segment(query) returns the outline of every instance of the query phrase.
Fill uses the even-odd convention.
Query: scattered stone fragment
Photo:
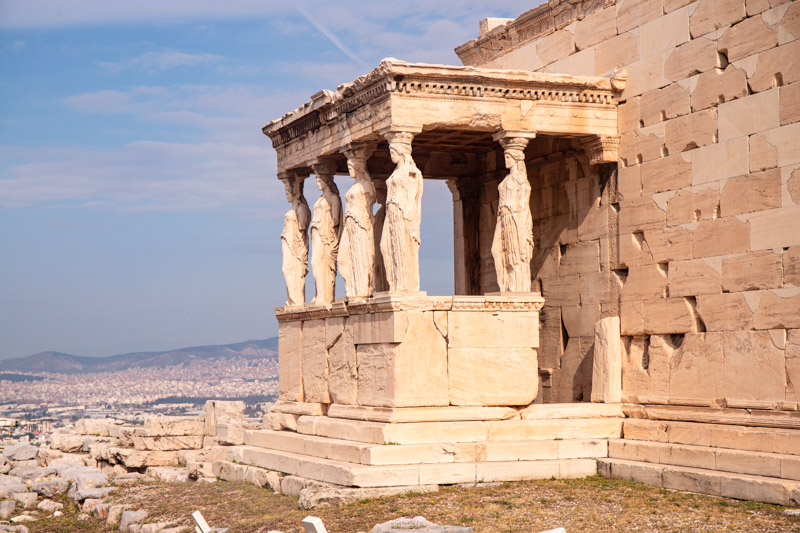
[[[3,455],[10,460],[17,461],[31,460],[35,459],[39,448],[30,444],[23,442],[6,447],[3,452]]]
[[[30,486],[30,490],[37,493],[43,497],[50,498],[63,493],[69,489],[69,481],[58,478],[48,481],[34,483]]]
[[[15,526],[0,524],[0,532],[7,533],[5,532],[12,533],[29,533],[29,529],[23,525],[15,525]]]
[[[119,523],[119,531],[123,533],[129,532],[131,525],[139,523],[147,517],[147,511],[137,511],[127,510],[122,512]]]
[[[32,508],[35,506],[38,499],[38,494],[33,492],[19,492],[12,495],[13,499],[19,502],[23,507],[27,509]]]
[[[85,521],[90,519],[91,517],[89,514],[83,513],[79,515],[78,514],[77,520],[80,521]]]
[[[128,508],[128,504],[118,504],[116,505],[112,505],[109,509],[106,521],[107,526],[117,526],[120,522],[121,516],[124,511]]]
[[[56,511],[53,513],[53,517],[59,517],[63,516],[63,512],[61,511]]]
[[[50,500],[42,500],[37,506],[37,508],[43,510],[47,512],[54,513],[63,509],[63,504]]]
[[[796,517],[800,518],[800,509],[787,509],[782,512],[783,515],[787,516]]]
[[[166,482],[186,482],[190,481],[189,470],[184,467],[149,467],[146,471],[147,475]]]
[[[405,533],[409,531],[416,533],[473,533],[473,527],[466,527],[443,525],[434,524],[421,516],[411,518],[400,518],[377,525],[372,529],[370,533]]]
[[[13,518],[12,517],[10,521],[15,524],[20,523],[33,522],[38,520],[39,519],[30,515],[23,514]]]
[[[0,519],[5,519],[9,518],[14,511],[16,507],[16,501],[10,500],[6,500],[1,502],[0,503]]]

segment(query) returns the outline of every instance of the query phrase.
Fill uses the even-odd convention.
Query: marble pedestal
[[[329,306],[280,307],[276,309],[279,326],[279,396],[281,401],[392,408],[465,406],[524,406],[534,402],[538,389],[537,349],[539,342],[539,312],[545,300],[537,293],[501,295],[432,297],[422,293],[387,293],[360,300],[340,300]]]

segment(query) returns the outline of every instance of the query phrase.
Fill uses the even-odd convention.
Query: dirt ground
[[[734,532],[800,532],[800,518],[784,516],[780,506],[676,492],[625,481],[592,477],[576,480],[550,480],[508,483],[496,486],[475,488],[445,487],[435,493],[405,495],[364,501],[343,507],[318,509],[310,512],[299,509],[296,498],[282,496],[246,483],[220,482],[212,483],[150,483],[122,487],[111,499],[149,512],[147,522],[172,521],[177,525],[194,525],[189,514],[199,509],[212,527],[228,527],[231,533],[281,531],[285,533],[302,532],[301,519],[310,514],[321,518],[329,533],[346,533],[367,532],[376,524],[402,516],[423,516],[435,523],[475,527],[475,533],[504,532],[537,532],[563,526],[568,533],[616,531],[657,532],[717,531]],[[31,533],[80,532],[114,531],[98,519],[78,520],[79,509],[63,498],[65,515],[27,524]]]

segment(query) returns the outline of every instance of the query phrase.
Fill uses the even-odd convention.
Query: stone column
[[[308,230],[310,218],[310,211],[303,193],[304,178],[308,176],[292,172],[281,172],[278,177],[284,182],[287,201],[292,205],[285,215],[283,231],[281,235],[282,249],[282,271],[285,279],[287,290],[287,305],[292,306],[305,305],[305,277],[308,271]]]
[[[381,292],[388,291],[389,287],[382,255],[380,249],[380,241],[385,220],[386,210],[386,199],[387,195],[386,178],[375,178],[372,180],[376,191],[376,201],[379,207],[375,214],[374,232],[375,258],[374,288],[375,292]]]
[[[374,143],[352,143],[341,150],[347,158],[348,172],[355,182],[345,195],[345,209],[343,227],[338,256],[338,269],[345,282],[345,293],[348,298],[364,298],[372,295],[374,288],[375,253],[374,240],[374,223],[373,208],[376,196],[376,191],[367,169],[367,160],[376,148]]]
[[[531,292],[531,263],[533,252],[533,233],[530,203],[531,186],[528,180],[524,154],[524,150],[530,139],[535,137],[535,131],[501,131],[493,136],[504,149],[506,166],[510,172],[498,186],[498,199],[497,220],[492,245],[492,253],[500,292]]]
[[[389,142],[390,158],[397,165],[387,181],[386,215],[380,245],[390,291],[415,292],[420,291],[419,262],[421,211],[421,202],[423,190],[423,178],[412,157],[412,142],[414,134],[410,131],[399,131],[393,130],[383,134]]]
[[[339,242],[341,230],[342,206],[339,191],[334,181],[333,177],[337,167],[336,161],[326,157],[312,163],[312,168],[316,176],[317,185],[322,193],[314,205],[313,216],[310,228],[311,250],[311,263],[315,284],[316,295],[313,301],[314,305],[327,305],[333,303],[335,296],[335,283]]]
[[[454,263],[454,295],[480,295],[480,259],[479,242],[480,220],[480,187],[475,179],[464,178],[446,180],[447,185],[453,195]]]

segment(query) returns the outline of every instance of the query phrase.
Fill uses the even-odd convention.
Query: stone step
[[[586,477],[597,473],[596,459],[563,459],[532,461],[512,461],[393,465],[363,465],[307,456],[289,452],[244,445],[231,447],[228,452],[227,460],[237,464],[249,465],[343,486],[376,487],[509,481],[533,479]]]
[[[800,456],[794,455],[757,452],[701,446],[641,441],[613,440],[609,442],[609,457],[636,461],[698,468],[726,472],[756,475],[800,481]]]
[[[301,416],[297,422],[297,433],[376,444],[427,444],[447,442],[491,442],[533,440],[574,439],[598,439],[621,438],[623,418],[609,417],[486,421],[393,423],[384,423],[317,416]]]
[[[635,440],[704,446],[771,453],[800,455],[800,430],[705,423],[697,423],[677,421],[640,419],[633,418],[624,420],[623,427],[624,440]]]
[[[484,461],[504,461],[589,458],[607,457],[607,441],[598,439],[562,440],[529,440],[516,442],[449,443],[392,445],[381,445],[301,434],[289,431],[247,430],[244,441],[246,445],[357,464],[371,465],[414,464],[424,463],[429,464]]]
[[[800,482],[761,476],[717,471],[705,469],[643,462],[615,458],[597,459],[599,473],[604,477],[630,480],[658,487],[745,500],[752,500],[788,506],[800,506]]]

